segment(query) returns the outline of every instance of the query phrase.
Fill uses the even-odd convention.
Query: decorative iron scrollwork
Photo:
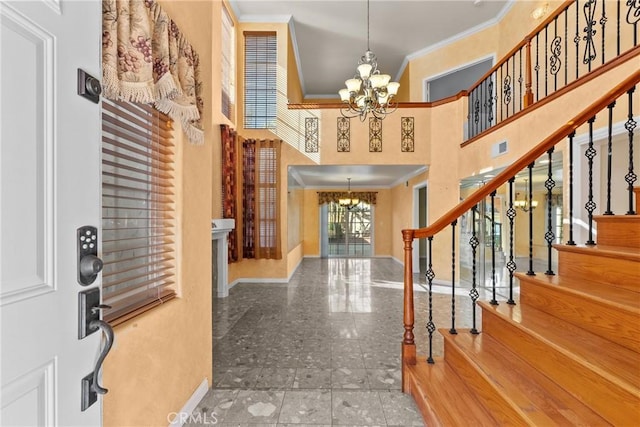
[[[588,0],[583,7],[583,11],[586,22],[586,27],[582,30],[585,34],[582,39],[586,42],[583,59],[583,64],[589,64],[596,58],[597,54],[594,38],[596,31],[596,23],[595,16],[597,0]]]
[[[626,0],[626,4],[629,8],[627,14],[626,19],[629,24],[633,25],[640,22],[640,0]]]
[[[318,117],[306,117],[305,120],[305,152],[310,153],[318,153]]]
[[[369,152],[382,152],[382,120],[375,117],[369,117]]]
[[[488,95],[487,99],[485,103],[485,106],[488,112],[488,119],[487,124],[490,125],[493,121],[493,105],[494,101],[493,88],[493,80],[491,79],[489,80],[488,89]]]
[[[503,84],[504,102],[506,105],[510,104],[510,103],[512,99],[511,76],[507,74],[504,79]]]
[[[562,51],[562,39],[560,36],[556,36],[552,41],[550,46],[550,50],[551,56],[549,60],[550,72],[552,75],[556,75],[559,71],[561,67],[562,62],[560,58]]]
[[[414,152],[414,117],[401,117],[401,152]]]
[[[337,152],[350,152],[350,119],[343,117],[337,117]]]
[[[480,109],[480,102],[477,98],[474,103],[474,123],[477,125],[479,123]]]

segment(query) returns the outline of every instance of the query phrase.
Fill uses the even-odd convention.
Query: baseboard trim
[[[187,401],[179,412],[175,414],[172,421],[169,423],[169,427],[182,427],[185,422],[190,419],[190,416],[196,408],[198,404],[206,394],[209,389],[209,384],[207,378],[204,378],[202,382],[196,389]]]

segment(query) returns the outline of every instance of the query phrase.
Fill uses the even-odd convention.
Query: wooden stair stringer
[[[483,332],[497,340],[508,343],[509,349],[535,368],[557,383],[614,425],[627,425],[639,420],[630,418],[630,414],[640,414],[640,394],[638,373],[639,368],[631,362],[638,359],[638,354],[540,311],[522,304],[515,306],[503,305],[493,306],[485,302],[479,303],[483,310]],[[549,318],[549,322],[527,322],[525,318],[537,316]],[[608,358],[609,354],[594,354],[602,348],[608,348],[615,357]],[[625,375],[627,370],[636,370],[635,375]],[[580,352],[575,351],[582,346],[589,348]],[[617,364],[623,364],[623,368],[618,368]]]
[[[494,416],[494,411],[498,410],[505,414],[508,408],[514,415],[508,418],[496,417],[500,425],[604,425],[608,424],[604,419],[550,379],[523,360],[501,343],[486,334],[474,335],[462,330],[456,335],[451,335],[443,329],[445,345],[445,360],[456,367],[456,373],[462,377],[469,388],[475,391]]]
[[[640,336],[638,328],[640,317],[638,308],[608,301],[600,297],[596,297],[580,291],[574,287],[562,286],[564,278],[557,276],[548,276],[544,275],[530,276],[520,273],[516,273],[516,277],[520,280],[520,302],[531,306],[545,312],[634,351],[640,354]],[[566,279],[567,283],[575,283],[575,279]],[[638,293],[626,291],[635,296]],[[618,292],[626,292],[621,288]]]

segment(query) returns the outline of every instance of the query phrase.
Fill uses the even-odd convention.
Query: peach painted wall
[[[402,108],[387,116],[382,123],[382,152],[369,152],[369,121],[363,122],[356,118],[350,119],[350,152],[337,152],[337,117],[340,117],[340,111],[336,109],[314,110],[320,113],[320,157],[322,165],[353,165],[400,164],[425,165],[429,163],[429,146],[431,141],[429,135],[432,124],[430,110],[423,108]],[[401,117],[414,117],[414,130],[415,148],[413,152],[402,152],[400,143],[401,123]]]
[[[404,229],[409,229],[413,228],[413,187],[428,180],[428,172],[424,172],[412,178],[405,182],[395,186],[391,190],[391,202],[392,206],[403,206],[403,209],[392,209],[391,215],[392,225],[390,242],[392,246],[391,251],[391,255],[400,262],[404,262],[404,245],[401,231]],[[417,250],[417,242],[414,242],[414,250]]]
[[[115,344],[104,364],[104,384],[110,391],[104,396],[103,413],[103,425],[112,427],[129,426],[168,425],[168,413],[179,411],[203,380],[212,378],[211,297],[211,253],[210,224],[212,201],[212,148],[215,131],[213,120],[219,107],[219,80],[211,77],[220,50],[212,47],[211,42],[220,31],[220,3],[195,1],[161,1],[161,5],[185,33],[199,55],[203,83],[205,142],[202,146],[192,145],[179,137],[177,142],[181,152],[178,169],[180,212],[178,288],[179,297],[115,328]]]
[[[304,213],[305,215],[303,223],[303,252],[305,256],[320,256],[320,224],[318,199],[316,190],[305,189],[303,198],[304,204]]]

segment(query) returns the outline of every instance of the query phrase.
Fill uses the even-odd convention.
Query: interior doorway
[[[413,187],[414,212],[413,217],[414,219],[413,228],[422,228],[428,226],[427,203],[427,182],[422,182]],[[427,269],[427,239],[418,239],[414,241],[413,260],[413,273],[418,273],[425,274]]]

